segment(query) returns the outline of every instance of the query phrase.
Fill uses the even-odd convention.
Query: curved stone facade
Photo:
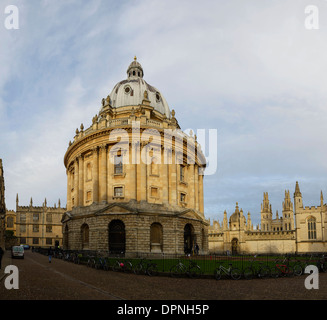
[[[194,134],[187,135],[181,131],[174,111],[170,112],[167,103],[162,110],[157,107],[158,102],[144,89],[142,103],[114,107],[111,96],[103,99],[100,113],[93,118],[91,126],[85,130],[83,125],[77,130],[73,142],[70,142],[64,160],[67,171],[67,211],[63,218],[64,248],[76,250],[103,250],[115,253],[150,252],[181,253],[193,251],[196,242],[203,253],[208,251],[207,231],[209,223],[205,220],[203,198],[203,171],[205,167],[205,158]],[[140,86],[133,91],[143,90],[143,71],[130,75],[132,69],[128,68],[128,77],[136,78],[132,86]]]

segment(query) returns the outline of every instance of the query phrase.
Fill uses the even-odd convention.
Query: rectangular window
[[[33,232],[39,232],[39,225],[33,225]]]
[[[48,213],[46,216],[46,222],[50,222],[51,224],[52,220],[52,214]]]
[[[114,190],[114,196],[117,197],[123,197],[123,187],[115,187]]]
[[[159,192],[158,194],[158,188],[154,187],[151,187],[151,197],[159,198],[158,197]]]
[[[20,244],[26,244],[26,238],[25,237],[21,237],[20,240]]]
[[[52,245],[52,239],[50,238],[46,238],[46,244],[48,245]]]
[[[118,156],[116,155],[114,158],[114,174],[123,174],[123,157],[122,155]]]
[[[47,225],[46,228],[46,232],[48,233],[52,233],[52,226],[51,225]]]
[[[186,194],[184,193],[180,193],[180,202],[185,203],[186,201]]]
[[[22,223],[26,222],[26,214],[25,213],[23,214],[24,213],[20,214],[20,222],[24,222]]]
[[[33,243],[34,245],[39,244],[39,238],[33,238]]]
[[[39,215],[40,214],[36,213],[34,214],[33,215],[33,222],[38,222],[39,220]]]
[[[20,233],[26,233],[26,225],[20,225]]]
[[[180,167],[180,181],[183,182],[184,182],[185,176],[185,168],[182,164]]]

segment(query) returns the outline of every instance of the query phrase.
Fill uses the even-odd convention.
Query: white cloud
[[[326,188],[327,166],[325,160],[327,155],[325,126],[327,117],[325,85],[327,61],[324,56],[326,51],[327,9],[319,1],[321,28],[311,32],[304,28],[304,9],[308,2],[295,0],[267,2],[263,1],[155,1],[151,0],[118,2],[94,0],[83,3],[79,1],[16,1],[20,10],[21,28],[15,33],[0,28],[0,34],[3,44],[0,48],[0,123],[2,131],[0,138],[0,157],[4,158],[6,181],[7,206],[13,209],[17,191],[22,203],[28,204],[31,195],[40,205],[46,196],[50,204],[60,198],[65,204],[66,182],[63,155],[79,124],[90,125],[92,117],[99,111],[101,99],[109,94],[115,84],[125,78],[128,65],[136,54],[144,69],[146,81],[161,90],[171,108],[176,109],[176,116],[182,128],[218,128],[218,173],[205,178],[205,209],[208,216],[220,215],[226,208],[230,214],[238,200],[245,212],[250,210],[257,218],[263,191],[272,192],[273,207],[280,208],[283,198],[284,189],[290,188],[292,193],[296,180],[301,180],[308,201],[316,201],[315,194]]]

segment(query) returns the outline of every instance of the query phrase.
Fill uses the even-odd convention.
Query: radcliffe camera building
[[[197,243],[204,254],[208,252],[208,223],[204,216],[203,187],[203,171],[205,167],[205,159],[195,136],[183,134],[175,116],[175,111],[170,109],[162,93],[144,80],[144,69],[135,58],[127,70],[127,79],[116,84],[110,94],[103,100],[99,113],[93,118],[91,126],[85,129],[83,123],[77,131],[73,141],[69,143],[64,159],[67,175],[67,211],[63,218],[63,248],[74,250],[88,249],[130,254],[138,252],[151,253],[178,253],[191,252]]]

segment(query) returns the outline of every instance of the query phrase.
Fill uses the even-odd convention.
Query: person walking
[[[4,254],[4,249],[3,251],[2,247],[0,247],[0,270],[2,267],[1,262],[2,264],[2,258]]]
[[[48,251],[49,263],[51,263],[52,256],[53,252],[51,246]]]

